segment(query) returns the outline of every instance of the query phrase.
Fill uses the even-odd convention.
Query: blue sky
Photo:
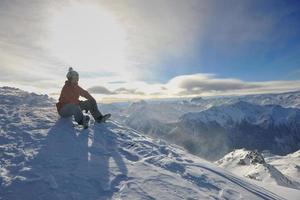
[[[101,0],[79,1],[42,1],[0,0],[0,70],[0,85],[12,86],[40,93],[46,93],[57,96],[64,82],[68,67],[71,66],[80,73],[80,86],[90,90],[98,99],[107,100],[145,98],[162,98],[167,97],[228,95],[277,92],[300,90],[300,1],[282,0],[230,0],[226,1],[208,0],[133,0],[123,1],[119,0],[107,1]]]
[[[185,70],[172,71],[164,70],[169,77],[187,72],[194,73],[201,71],[201,73],[215,73],[222,77],[234,77],[249,81],[286,80],[295,80],[299,79],[300,59],[300,1],[247,1],[231,1],[232,4],[227,1],[219,1],[220,5],[216,6],[210,16],[203,28],[205,30],[203,35],[199,37],[195,44],[194,51],[185,59],[179,60],[171,58],[164,63],[165,66],[170,65],[179,66],[190,66]]]

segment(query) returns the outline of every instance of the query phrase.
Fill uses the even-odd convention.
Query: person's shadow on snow
[[[70,118],[65,119],[61,117],[48,132],[42,143],[37,155],[34,159],[24,164],[23,169],[19,173],[20,180],[15,180],[4,192],[1,196],[8,200],[13,199],[20,199],[25,200],[30,199],[41,199],[45,200],[60,199],[107,199],[111,198],[114,192],[118,190],[118,184],[127,177],[127,168],[121,156],[118,152],[117,144],[115,134],[100,124],[88,129],[79,129],[75,128]],[[116,165],[110,166],[111,157]]]
[[[127,168],[119,151],[119,145],[118,145],[116,133],[115,133],[108,129],[109,123],[104,123],[100,124],[95,124],[92,131],[94,136],[90,138],[89,159],[89,165],[90,169],[94,172],[92,180],[93,180],[95,187],[101,186],[101,193],[107,197],[112,197],[113,193],[119,190],[119,185],[121,181],[127,179]]]
[[[18,177],[24,177],[19,180],[13,181],[11,185],[6,188],[5,199],[20,199],[24,200],[35,199],[72,199],[76,193],[73,193],[72,190],[76,191],[75,187],[80,183],[79,178],[75,181],[76,177],[79,173],[78,168],[80,164],[86,165],[87,161],[87,154],[88,149],[86,145],[88,139],[83,137],[79,140],[75,129],[70,118],[65,119],[61,118],[48,130],[45,137],[41,136],[38,141],[40,146],[34,159],[30,160],[23,164],[23,169],[19,170]]]

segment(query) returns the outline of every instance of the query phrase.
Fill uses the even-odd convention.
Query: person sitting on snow
[[[62,117],[69,117],[74,116],[76,122],[80,125],[83,125],[86,129],[88,126],[89,116],[82,114],[84,109],[87,113],[89,110],[96,122],[101,122],[110,117],[110,114],[102,115],[98,109],[96,101],[89,93],[89,92],[81,88],[78,84],[79,78],[79,74],[70,67],[68,72],[66,76],[68,80],[66,81],[62,89],[60,94],[59,101],[56,105],[58,113]],[[79,95],[87,99],[87,100],[83,101],[79,101]]]

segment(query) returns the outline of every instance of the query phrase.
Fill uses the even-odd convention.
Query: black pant
[[[80,101],[79,105],[81,110],[85,110],[85,112],[91,111],[90,112],[94,118],[95,119],[99,119],[97,118],[102,117],[102,115],[100,111],[98,109],[97,104],[95,100],[87,100],[83,101]]]

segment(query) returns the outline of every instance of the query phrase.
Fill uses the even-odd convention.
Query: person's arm
[[[79,86],[78,85],[79,91],[80,96],[81,96],[89,100],[95,100],[89,93],[89,92],[83,89]]]

